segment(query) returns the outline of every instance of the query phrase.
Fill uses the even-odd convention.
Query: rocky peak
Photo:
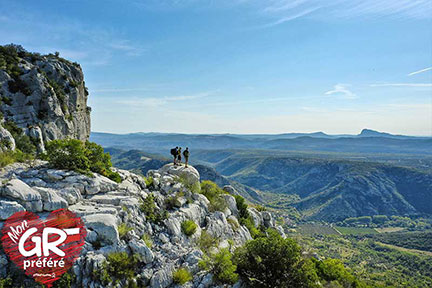
[[[56,139],[73,138],[87,141],[90,131],[90,109],[87,105],[88,90],[85,86],[83,73],[79,64],[70,62],[62,58],[57,54],[41,55],[37,53],[29,53],[20,46],[14,45],[0,46],[0,91],[1,103],[0,110],[2,114],[1,120],[3,128],[0,128],[0,138],[9,140],[9,134],[3,130],[8,124],[12,123],[22,129],[25,134],[31,137],[33,142],[37,144],[39,150],[43,150],[47,141]]]

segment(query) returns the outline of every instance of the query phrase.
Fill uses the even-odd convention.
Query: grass
[[[152,248],[153,244],[153,242],[150,235],[146,233],[144,234],[143,234],[141,238],[145,243],[148,248]]]
[[[173,279],[174,283],[181,285],[183,285],[188,282],[192,280],[193,278],[190,272],[185,268],[181,268],[179,269],[173,273]]]
[[[190,236],[194,234],[196,232],[197,228],[197,224],[191,220],[187,220],[182,222],[181,227],[182,230],[185,235]]]
[[[133,230],[133,228],[132,228],[126,224],[125,223],[121,223],[118,227],[118,229],[119,235],[121,239],[124,239],[128,232]]]

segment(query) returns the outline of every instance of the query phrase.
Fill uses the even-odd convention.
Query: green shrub
[[[84,143],[79,140],[75,139],[67,139],[65,140],[54,140],[47,143],[46,146],[47,159],[53,168],[72,170],[83,173],[84,172],[90,171],[90,164],[87,155]]]
[[[196,232],[197,228],[197,224],[191,220],[187,220],[182,222],[181,227],[182,230],[185,235],[190,236],[194,234]]]
[[[312,257],[312,261],[315,266],[315,268],[320,279],[326,281],[330,283],[337,284],[343,287],[366,287],[366,285],[358,280],[357,278],[347,271],[342,262],[338,259],[326,259],[322,261],[319,261]]]
[[[234,284],[238,279],[238,275],[236,272],[236,265],[232,261],[232,255],[226,247],[215,254],[205,255],[203,259],[199,262],[199,266],[201,270],[206,270],[213,274],[215,282],[219,283]]]
[[[144,213],[146,217],[147,220],[154,223],[162,223],[168,217],[168,213],[166,210],[157,208],[155,203],[155,199],[153,194],[150,194],[141,202],[140,207],[140,211]]]
[[[16,148],[23,152],[27,154],[32,154],[32,155],[36,153],[36,147],[35,143],[33,143],[30,137],[26,135],[23,134],[23,130],[14,123],[16,122],[10,121],[6,121],[3,125],[3,127],[9,131],[15,140]]]
[[[204,195],[210,201],[209,210],[212,211],[221,211],[225,210],[226,207],[227,209],[227,204],[225,200],[222,196],[223,195],[227,193],[219,187],[218,187],[216,183],[212,182],[213,181],[206,180],[201,183],[201,186],[200,193]]]
[[[147,188],[149,189],[153,189],[155,188],[154,181],[153,177],[144,177],[144,180]]]
[[[267,208],[261,205],[256,205],[255,208],[256,210],[261,212],[266,211],[267,211]]]
[[[249,231],[251,235],[254,239],[258,237],[262,236],[262,232],[258,229],[255,226],[251,216],[247,217],[249,218],[240,218],[240,224],[245,226]]]
[[[107,255],[107,260],[102,264],[102,268],[95,276],[105,285],[114,283],[117,285],[121,281],[128,280],[132,279],[135,275],[135,269],[137,268],[138,262],[139,257],[135,254],[131,257],[125,252],[113,252]]]
[[[314,287],[318,279],[315,272],[307,269],[310,266],[305,266],[301,254],[301,249],[294,240],[282,238],[275,230],[268,230],[268,237],[260,237],[248,242],[242,247],[236,249],[234,257],[234,262],[237,266],[237,271],[242,279],[248,287]]]
[[[121,182],[121,178],[119,174],[110,170],[111,165],[111,159],[109,153],[104,153],[103,149],[100,145],[88,141],[84,143],[76,139],[66,139],[64,140],[55,140],[51,141],[46,144],[46,158],[54,168],[72,170],[82,173],[88,173],[91,171],[107,177],[116,182]]]
[[[144,233],[141,238],[145,243],[148,248],[152,248],[153,244],[153,243],[152,239],[150,235],[146,233]]]
[[[197,241],[198,247],[204,252],[210,251],[211,248],[216,247],[219,245],[220,240],[217,238],[212,236],[211,234],[204,230],[202,230],[201,233],[200,237]]]
[[[121,239],[122,239],[126,236],[128,232],[133,230],[133,228],[132,228],[126,224],[125,223],[121,223],[118,227],[118,232]]]
[[[9,150],[2,152],[0,152],[0,168],[4,167],[10,164],[17,162],[24,162],[35,159],[34,158],[34,156],[29,154],[24,153],[17,149],[15,151],[11,151]]]
[[[173,273],[173,279],[174,283],[181,285],[182,285],[192,280],[193,278],[190,272],[185,268],[181,268],[179,269]]]
[[[236,205],[239,212],[239,216],[240,218],[244,218],[246,219],[250,217],[248,210],[247,211],[248,206],[246,203],[245,199],[241,196],[239,195],[235,195]]]
[[[54,282],[52,287],[57,288],[70,288],[75,281],[76,277],[72,270],[69,270],[69,271],[61,276],[61,278]]]
[[[13,281],[12,279],[8,277],[9,278],[0,279],[0,288],[6,288],[13,287],[12,285]]]

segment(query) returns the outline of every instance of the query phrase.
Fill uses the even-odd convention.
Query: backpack
[[[186,149],[183,153],[183,154],[185,157],[189,157],[189,151],[187,150]]]
[[[177,154],[177,149],[176,148],[172,148],[170,151],[171,155],[176,156]]]

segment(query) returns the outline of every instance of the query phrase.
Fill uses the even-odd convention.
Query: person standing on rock
[[[177,164],[176,161],[178,153],[178,147],[174,147],[176,148],[172,148],[170,151],[171,154],[174,158],[174,160],[173,164],[175,165]]]
[[[185,165],[186,169],[188,167],[188,163],[189,153],[188,147],[186,147],[185,152],[184,150],[183,155],[185,159]]]
[[[179,147],[177,151],[178,151],[177,158],[177,164],[181,165],[181,153],[182,155],[181,151],[181,147]]]

